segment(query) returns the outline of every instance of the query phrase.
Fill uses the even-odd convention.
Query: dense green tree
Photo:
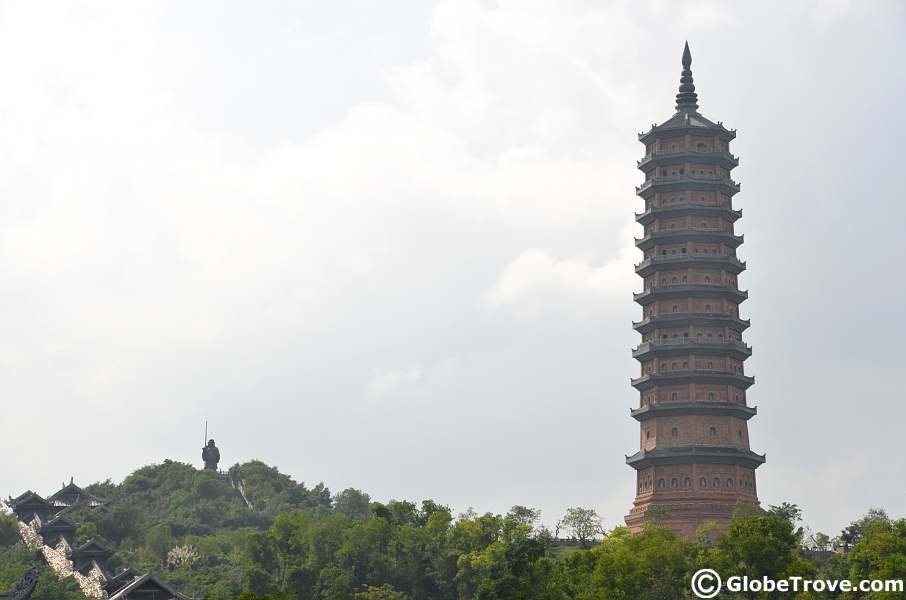
[[[867,580],[895,580],[906,581],[906,518],[891,522],[889,518],[885,520],[879,519],[867,522],[862,528],[860,539],[848,557],[851,567],[849,578],[854,581]],[[853,598],[892,599],[903,599],[906,595],[903,591],[885,591],[861,595],[853,593]]]
[[[717,570],[725,579],[734,576],[762,580],[766,577],[776,579],[797,576],[812,578],[815,574],[814,566],[803,561],[797,553],[799,539],[790,520],[778,516],[762,514],[742,519],[734,519],[729,525],[726,533],[718,538],[717,547],[705,561],[706,565]],[[783,593],[742,592],[743,597],[754,598],[772,598]]]
[[[560,586],[567,597],[588,600],[671,600],[684,597],[689,588],[689,579],[694,569],[696,549],[693,543],[680,538],[669,529],[662,527],[649,527],[639,535],[631,536],[626,528],[618,528],[602,541],[601,545],[586,552],[571,555],[565,559],[560,577]]]
[[[874,523],[883,522],[889,522],[890,518],[884,509],[870,508],[864,517],[852,522],[841,532],[840,538],[845,544],[854,545],[861,540],[867,527]]]
[[[19,542],[21,538],[20,537],[18,521],[15,515],[9,513],[4,510],[0,509],[0,547],[11,546]]]
[[[512,507],[506,516],[507,521],[517,525],[527,526],[533,528],[540,518],[541,511],[537,509],[529,508],[517,505]]]
[[[369,495],[353,488],[349,488],[335,495],[333,502],[334,510],[343,514],[354,520],[362,522],[367,521],[371,516],[370,506],[371,502]]]
[[[802,520],[802,511],[796,504],[792,504],[784,501],[780,506],[769,505],[769,507],[765,514],[778,517],[788,521],[794,525]]]
[[[560,522],[560,525],[568,531],[585,546],[587,541],[597,535],[605,535],[606,533],[603,528],[603,519],[592,509],[586,509],[579,507],[567,509],[567,513]]]

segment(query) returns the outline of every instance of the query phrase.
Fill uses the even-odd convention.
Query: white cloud
[[[482,294],[482,301],[485,306],[497,310],[509,310],[517,319],[528,319],[544,313],[569,314],[574,312],[577,299],[586,295],[599,302],[605,299],[613,300],[615,296],[624,295],[635,283],[629,275],[631,271],[630,251],[624,251],[621,258],[612,260],[601,266],[593,266],[593,253],[558,260],[546,249],[526,249],[505,268],[493,286]]]
[[[373,369],[369,390],[371,397],[376,399],[387,397],[402,388],[412,386],[418,383],[422,377],[423,373],[422,369],[417,366],[410,366],[399,370],[389,370],[378,368]]]
[[[43,351],[48,354],[64,354],[70,352],[74,346],[73,342],[66,340],[58,342],[48,342],[44,344]]]

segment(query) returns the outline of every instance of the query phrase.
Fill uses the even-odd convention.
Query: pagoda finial
[[[679,92],[676,97],[676,108],[678,111],[691,112],[696,112],[698,107],[694,84],[691,70],[692,58],[688,43],[686,42],[682,58],[682,62],[683,68],[680,81]]]

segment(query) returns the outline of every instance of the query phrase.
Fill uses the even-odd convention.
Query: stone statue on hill
[[[204,469],[217,470],[220,457],[219,449],[215,445],[214,439],[210,439],[206,447],[203,448],[202,453],[202,458],[205,464]]]

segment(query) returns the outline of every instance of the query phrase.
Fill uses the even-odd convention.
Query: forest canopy
[[[451,508],[431,500],[375,502],[367,493],[352,488],[333,494],[321,482],[310,488],[258,460],[232,466],[231,472],[242,481],[244,496],[215,473],[170,460],[140,468],[118,485],[109,480],[84,486],[86,492],[111,500],[109,510],[81,507],[66,516],[80,525],[76,531],[77,545],[92,538],[117,548],[108,565],[114,574],[129,566],[142,573],[151,571],[185,595],[215,599],[242,598],[465,600],[652,599],[689,597],[691,575],[700,568],[713,568],[725,576],[796,576],[832,579],[906,579],[906,519],[892,519],[882,510],[874,508],[833,537],[801,527],[802,511],[788,502],[765,510],[742,502],[726,531],[713,523],[702,524],[694,541],[681,539],[661,524],[671,516],[654,512],[639,536],[620,526],[607,530],[594,510],[570,507],[557,526],[576,540],[565,544],[539,522],[539,510],[517,505],[504,515],[466,511],[455,516]],[[21,539],[16,516],[5,512],[0,515],[0,591],[11,587],[28,566],[38,566],[43,575],[33,600],[84,600],[76,580],[57,577]],[[838,594],[799,596],[803,598],[857,598]],[[826,552],[838,544],[852,550],[845,553]]]

